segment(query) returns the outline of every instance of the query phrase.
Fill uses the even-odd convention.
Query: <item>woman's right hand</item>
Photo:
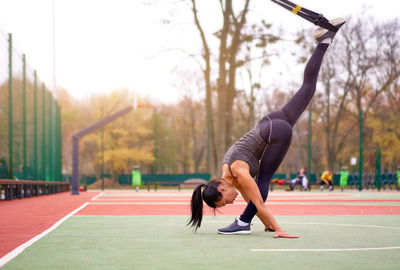
[[[275,238],[299,238],[299,237],[295,235],[291,235],[286,233],[283,231],[276,231],[274,237]]]

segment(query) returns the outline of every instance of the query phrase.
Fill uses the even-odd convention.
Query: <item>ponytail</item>
[[[191,200],[191,214],[192,212],[191,218],[188,224],[186,225],[191,225],[191,227],[194,227],[195,231],[200,227],[202,221],[203,213],[203,201],[202,190],[201,192],[202,187],[206,187],[206,184],[200,184],[194,189]]]
[[[215,202],[220,201],[223,195],[217,189],[221,182],[221,178],[216,178],[211,180],[208,184],[201,184],[196,187],[193,192],[191,200],[191,216],[190,220],[187,225],[191,225],[191,227],[194,227],[195,232],[201,225],[202,220],[203,216],[203,199],[206,204],[212,208],[216,208]],[[203,186],[204,190],[202,191]]]

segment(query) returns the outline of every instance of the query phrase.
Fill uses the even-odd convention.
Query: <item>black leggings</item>
[[[260,168],[257,177],[257,184],[264,202],[268,196],[269,184],[272,177],[280,165],[290,145],[292,137],[292,128],[309,103],[313,96],[316,88],[316,84],[322,60],[328,45],[329,44],[319,44],[307,64],[304,73],[304,78],[302,86],[298,91],[281,110],[269,113],[260,120],[258,124],[260,128],[260,133],[264,140],[268,142],[260,162]],[[244,222],[251,222],[252,218],[256,215],[257,209],[254,204],[250,201],[242,215],[240,216],[240,220]]]

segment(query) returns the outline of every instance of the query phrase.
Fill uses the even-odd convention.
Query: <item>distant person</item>
[[[141,187],[142,182],[140,168],[140,166],[136,165],[134,166],[133,167],[133,171],[132,169],[131,176],[132,186],[135,187],[136,192],[140,191],[139,190],[140,185]]]
[[[18,166],[18,170],[15,175],[15,180],[19,180],[24,179],[24,168],[23,164],[21,164]]]
[[[320,190],[323,191],[325,183],[327,185],[329,185],[329,191],[333,191],[333,184],[332,179],[333,175],[332,171],[328,170],[324,171],[320,178],[321,179],[320,186]]]
[[[0,179],[8,179],[9,177],[9,172],[7,164],[5,160],[6,159],[0,159]]]
[[[290,190],[292,191],[295,189],[296,185],[300,185],[304,191],[307,191],[308,189],[308,179],[307,177],[305,168],[303,166],[298,172],[296,176],[296,178],[292,179],[290,183]]]
[[[203,201],[212,208],[222,207],[228,204],[233,204],[235,199],[238,195],[237,189],[248,204],[242,215],[227,227],[218,229],[219,234],[247,234],[251,233],[250,225],[253,218],[256,214],[265,226],[265,230],[275,231],[274,237],[297,238],[297,236],[288,234],[280,227],[265,203],[268,193],[270,180],[280,165],[291,143],[292,135],[292,129],[297,120],[307,107],[315,92],[318,75],[322,61],[326,51],[339,28],[345,23],[345,19],[336,19],[329,22],[337,29],[333,32],[319,27],[314,33],[318,45],[305,67],[303,84],[296,94],[279,110],[266,115],[246,134],[230,147],[224,157],[221,177],[212,179],[209,183],[198,185],[193,192],[191,202],[191,218],[188,224],[197,229],[201,225],[203,214]]]
[[[343,193],[344,188],[348,185],[349,172],[347,171],[347,167],[342,167],[342,168],[339,173],[340,175],[340,184],[341,190]]]

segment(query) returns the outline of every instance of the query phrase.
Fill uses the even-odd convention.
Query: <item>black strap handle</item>
[[[324,28],[331,31],[336,32],[338,31],[338,28],[331,24],[329,22],[323,15],[310,10],[300,6],[290,1],[286,0],[270,0],[273,2],[279,5],[297,15],[313,23],[314,24]]]

